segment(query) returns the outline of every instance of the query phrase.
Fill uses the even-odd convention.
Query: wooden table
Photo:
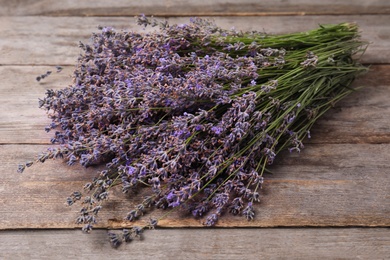
[[[14,1],[0,0],[0,242],[0,259],[136,259],[368,259],[390,259],[390,253],[390,6],[390,2],[386,0],[271,1],[244,0],[240,1],[182,1],[178,0],[120,1],[89,0],[85,1]],[[365,86],[341,102],[318,122],[312,131],[312,139],[306,141],[305,149],[299,154],[281,154],[273,167],[275,174],[266,176],[261,203],[256,205],[257,217],[252,222],[232,217],[222,218],[217,228],[203,228],[199,221],[174,214],[162,221],[156,230],[145,233],[145,240],[125,245],[116,250],[112,249],[107,241],[107,229],[129,225],[121,220],[133,204],[118,191],[111,199],[102,215],[97,229],[88,235],[82,234],[74,219],[79,208],[65,206],[65,198],[91,179],[97,170],[69,167],[58,161],[52,161],[31,168],[23,174],[16,174],[17,164],[33,158],[49,146],[50,134],[46,134],[43,129],[49,122],[37,102],[48,88],[61,89],[72,83],[71,74],[79,54],[78,41],[87,42],[92,32],[98,32],[97,25],[112,26],[117,29],[140,30],[133,17],[141,13],[165,17],[172,23],[186,23],[189,17],[200,16],[212,17],[221,27],[282,33],[312,29],[323,23],[356,22],[360,26],[363,38],[371,43],[363,58],[363,63],[371,65],[370,72],[354,82],[355,86]],[[55,71],[56,64],[65,68],[61,73],[54,73],[39,84],[34,78],[49,70]]]

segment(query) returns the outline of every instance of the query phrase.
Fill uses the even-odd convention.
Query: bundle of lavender
[[[48,159],[63,158],[70,166],[78,162],[85,167],[105,163],[105,167],[91,182],[86,184],[83,192],[74,192],[67,200],[69,206],[81,198],[82,208],[76,222],[84,225],[83,230],[89,232],[97,220],[97,216],[114,186],[120,186],[124,193],[143,187],[150,190],[149,194],[124,217],[129,221],[137,220],[150,207],[187,211],[196,218],[202,218],[205,226],[213,226],[225,212],[243,216],[249,220],[255,217],[253,203],[259,201],[264,174],[279,152],[285,149],[299,152],[303,147],[302,140],[310,135],[310,130],[316,120],[338,101],[353,91],[349,86],[357,74],[367,70],[354,59],[364,50],[365,44],[359,40],[358,27],[354,24],[325,25],[308,32],[279,35],[272,35],[256,32],[241,32],[221,29],[212,22],[194,18],[189,24],[171,25],[140,17],[138,23],[144,25],[160,25],[160,30],[152,33],[118,32],[111,28],[102,28],[101,33],[93,35],[91,44],[80,44],[83,51],[78,60],[73,85],[61,90],[48,90],[45,97],[39,101],[40,107],[46,110],[52,122],[45,130],[55,132],[51,142],[57,144],[38,156],[36,162],[43,162]],[[114,246],[139,236],[144,229],[156,227],[158,220],[151,218],[145,226],[125,229],[122,235],[109,233]],[[35,162],[28,162],[19,166],[20,173]]]

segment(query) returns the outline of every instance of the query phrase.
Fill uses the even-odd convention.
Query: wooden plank
[[[390,3],[385,0],[373,1],[375,0],[357,0],[351,1],[345,0],[341,1],[337,0],[318,1],[300,0],[296,1],[288,0],[281,1],[265,0],[261,1],[251,0],[242,0],[238,2],[231,0],[216,0],[212,1],[202,0],[193,1],[185,0],[141,1],[143,2],[120,0],[109,2],[103,0],[93,1],[95,0],[79,1],[74,0],[61,2],[48,0],[30,1],[13,1],[1,0],[0,3],[0,15],[38,15],[61,16],[135,16],[143,13],[148,15],[163,16],[206,16],[234,15],[238,16],[253,15],[282,15],[335,14],[352,14],[356,15],[363,14],[386,14],[390,13]]]
[[[283,226],[287,227],[314,226],[338,227],[343,226],[362,226],[383,227],[390,226],[390,181],[388,177],[390,156],[390,144],[326,144],[320,145],[310,144],[300,154],[294,153],[281,154],[272,168],[273,174],[267,174],[264,186],[261,192],[261,202],[255,205],[257,215],[254,221],[246,221],[243,217],[226,215],[217,224],[221,227],[274,227]],[[69,207],[65,205],[66,198],[74,191],[78,190],[96,174],[97,169],[93,168],[84,169],[78,166],[69,167],[59,161],[49,161],[28,169],[22,174],[16,174],[17,164],[33,158],[44,149],[44,146],[32,145],[1,145],[0,152],[2,177],[0,181],[0,214],[2,218],[0,229],[47,228],[75,228],[74,220],[81,205]],[[131,223],[123,221],[124,216],[141,200],[139,199],[146,194],[144,189],[129,199],[118,188],[112,191],[110,200],[105,204],[101,214],[98,227],[109,227],[113,228],[128,227]],[[203,222],[187,216],[182,212],[175,212],[160,221],[159,225],[165,227],[201,227]],[[153,217],[158,217],[166,212],[156,210],[151,212]],[[141,223],[150,219],[146,217]]]
[[[124,17],[0,17],[0,35],[5,35],[0,40],[0,52],[1,58],[0,65],[75,65],[79,51],[78,41],[87,42],[92,32],[97,32],[98,25],[111,26],[119,30],[125,29],[141,31],[132,18]],[[347,22],[357,22],[361,29],[363,39],[371,43],[362,60],[366,63],[390,63],[390,55],[388,41],[390,37],[390,15],[368,15],[362,16],[352,15],[350,16],[285,16],[277,17],[273,16],[267,17],[214,17],[215,22],[222,27],[229,28],[234,27],[241,30],[256,30],[276,34],[309,30],[317,28],[319,24]],[[184,17],[178,18],[168,18],[170,23],[186,23],[190,20]]]
[[[59,89],[67,87],[72,81],[72,74],[73,66],[66,66],[61,73],[55,73],[55,68],[51,66],[0,66],[0,82],[6,82],[0,85],[0,144],[15,144],[19,143],[40,144],[48,144],[52,134],[44,132],[44,127],[50,123],[43,110],[38,108],[38,98],[43,98],[47,88]],[[356,80],[355,86],[364,86],[366,87],[352,94],[327,113],[318,122],[312,130],[312,138],[305,141],[309,143],[390,143],[390,133],[388,119],[390,115],[390,106],[388,100],[390,100],[390,65],[374,65],[369,72]],[[36,76],[44,73],[48,70],[54,71],[49,77],[39,83],[35,80]]]
[[[64,259],[164,259],[222,259],[226,260],[233,259],[271,259],[387,259],[390,254],[390,233],[388,228],[339,228],[335,229],[323,228],[316,229],[310,228],[300,229],[282,228],[264,229],[173,229],[155,230],[145,233],[144,241],[134,241],[130,244],[123,245],[116,250],[112,249],[107,241],[107,231],[97,229],[87,236],[78,231],[67,230],[11,231],[0,231],[0,259],[21,259],[57,259],[59,255]]]

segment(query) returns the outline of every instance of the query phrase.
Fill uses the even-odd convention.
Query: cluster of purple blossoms
[[[253,203],[260,201],[260,192],[266,167],[274,162],[277,153],[284,148],[300,151],[303,145],[301,140],[305,137],[317,116],[327,110],[331,100],[324,91],[315,90],[318,84],[316,80],[306,82],[302,80],[315,74],[331,77],[331,73],[325,75],[322,70],[316,71],[316,66],[335,66],[315,52],[315,43],[307,46],[293,45],[291,41],[285,46],[260,43],[259,39],[268,38],[263,35],[224,30],[205,20],[193,19],[190,24],[172,25],[160,23],[160,31],[152,33],[118,32],[108,27],[102,28],[101,33],[93,35],[91,44],[79,44],[83,50],[74,73],[73,85],[61,90],[48,90],[45,97],[39,101],[40,107],[46,110],[52,122],[45,130],[55,132],[51,142],[59,145],[41,154],[37,160],[41,162],[54,158],[64,158],[69,165],[79,163],[86,167],[103,163],[107,166],[93,181],[85,185],[86,196],[76,191],[67,200],[69,206],[81,199],[83,206],[76,222],[84,225],[83,230],[88,233],[96,222],[96,216],[109,196],[110,189],[120,185],[124,193],[143,187],[150,188],[150,194],[134,208],[130,210],[125,219],[132,221],[142,216],[147,208],[152,207],[164,209],[175,208],[188,212],[196,218],[204,218],[204,225],[213,226],[225,212],[243,216],[249,220],[255,217]],[[110,232],[110,240],[114,246],[139,236],[143,228],[134,227],[131,231],[126,230],[121,237]],[[348,54],[336,52],[331,58],[339,62],[347,62]],[[138,23],[145,25],[159,25],[142,15]],[[299,70],[293,84],[292,77],[283,76],[297,69]],[[157,224],[157,220],[151,219],[145,227],[154,228]],[[19,172],[33,164],[29,162],[19,166]],[[332,97],[340,92],[331,89]],[[318,97],[322,98],[319,103],[313,103]]]

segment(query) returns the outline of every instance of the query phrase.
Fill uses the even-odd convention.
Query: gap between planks
[[[386,10],[383,11],[371,12],[345,12],[341,11],[325,12],[317,12],[313,11],[303,12],[296,11],[298,12],[226,12],[222,13],[216,12],[178,13],[171,12],[173,13],[145,12],[144,14],[148,16],[152,16],[156,18],[187,17],[185,18],[200,17],[264,17],[278,17],[289,16],[293,17],[298,16],[342,16],[371,15],[388,15],[390,12]],[[123,14],[125,13],[109,14],[100,13],[94,14],[87,14],[79,12],[73,14],[67,13],[47,12],[49,13],[32,14],[28,16],[64,17],[127,17],[132,18],[141,14],[138,13],[136,14]]]

